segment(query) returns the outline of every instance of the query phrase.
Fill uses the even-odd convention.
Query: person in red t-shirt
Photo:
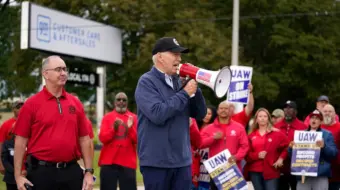
[[[69,190],[93,189],[93,172],[89,133],[86,126],[87,125],[86,116],[81,102],[76,98],[65,91],[64,87],[67,80],[67,68],[65,62],[58,56],[51,56],[43,60],[42,67],[42,74],[46,83],[42,90],[28,99],[22,107],[14,128],[14,134],[16,135],[14,153],[15,179],[19,190],[26,190],[25,185],[33,186],[34,190],[58,189]],[[77,163],[77,146],[79,142],[85,165],[85,173]],[[28,167],[27,178],[21,175],[21,170],[26,150],[27,147],[27,159]]]
[[[285,115],[284,119],[279,122],[274,127],[280,130],[288,137],[289,142],[293,141],[294,139],[294,134],[295,130],[306,130],[309,126],[305,126],[303,122],[297,118],[297,106],[296,102],[288,100],[285,104],[284,107],[284,115]],[[290,172],[290,165],[291,161],[289,157],[286,157],[288,158],[284,160],[284,164],[281,170],[282,175],[280,176],[279,185],[279,189],[282,190],[296,190],[297,181],[296,176],[291,175]]]
[[[136,178],[137,158],[136,146],[137,142],[137,116],[128,110],[127,106],[128,98],[124,92],[119,92],[115,98],[115,109],[103,117],[100,128],[99,139],[103,144],[100,155],[98,165],[101,167],[100,172],[100,181],[101,179],[100,188],[102,190],[117,190],[117,181],[119,184],[119,190],[137,190]]]
[[[339,190],[340,188],[340,172],[339,174],[340,168],[340,123],[336,121],[336,115],[334,107],[330,104],[326,104],[328,105],[325,105],[322,111],[323,113],[323,123],[320,128],[330,131],[332,134],[336,145],[338,150],[337,158],[332,161],[331,164],[332,172],[332,176],[329,180],[329,190]]]
[[[236,122],[231,119],[231,104],[225,101],[220,103],[217,109],[217,114],[218,116],[213,123],[204,128],[201,132],[202,142],[201,148],[209,148],[209,158],[213,157],[220,152],[226,149],[230,150],[231,157],[229,158],[229,162],[236,162],[239,168],[241,169],[241,162],[246,155],[249,148],[248,138],[243,126],[237,122]],[[213,190],[218,189],[214,183],[211,179],[211,189]]]
[[[7,120],[1,125],[0,132],[0,156],[1,158],[2,146],[5,140],[8,140],[9,138],[10,131],[11,131],[15,123],[18,116],[19,112],[21,108],[24,103],[23,101],[17,101],[13,103],[12,108],[14,116],[11,118]],[[3,174],[4,174],[5,170],[2,162],[0,158],[0,173]]]
[[[247,163],[244,170],[245,176],[249,176],[250,180],[251,180],[255,190],[259,189],[276,190],[278,189],[280,174],[280,170],[279,168],[283,166],[283,160],[286,159],[289,142],[287,138],[281,131],[273,129],[271,121],[270,114],[265,108],[260,108],[255,115],[254,121],[251,134],[248,136],[250,149],[246,157]]]
[[[234,113],[235,107],[234,103],[233,105],[232,103],[230,109],[232,114],[232,115],[231,119],[239,123],[246,128],[248,123],[251,118],[254,107],[254,100],[253,91],[253,87],[251,83],[249,83],[248,88],[249,92],[248,99],[249,99],[248,103],[242,111],[238,113]]]

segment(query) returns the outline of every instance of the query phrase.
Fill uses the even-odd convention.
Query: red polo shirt
[[[287,153],[289,143],[287,137],[282,132],[278,131],[272,131],[267,133],[262,136],[259,133],[257,129],[248,136],[249,140],[250,149],[247,155],[246,159],[247,163],[244,170],[245,176],[248,176],[247,171],[256,172],[261,172],[265,180],[275,179],[280,177],[280,169],[276,169],[273,165],[279,158],[286,159],[288,152]],[[261,151],[266,151],[267,153],[264,159],[260,159],[258,156]]]
[[[63,90],[61,97],[57,98],[47,91],[47,90],[44,86],[43,90],[28,99],[20,110],[19,116],[15,125],[14,132],[16,135],[28,138],[27,153],[35,157],[40,160],[55,162],[68,162],[77,159],[77,146],[79,137],[87,136],[89,133],[86,126],[87,124],[86,116],[82,105],[78,99]]]
[[[0,143],[4,143],[5,140],[9,139],[9,133],[14,126],[14,125],[16,121],[16,119],[15,118],[11,118],[7,120],[2,124],[2,125],[0,129]]]

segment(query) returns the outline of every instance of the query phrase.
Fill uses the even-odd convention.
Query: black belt
[[[39,160],[38,163],[38,165],[49,167],[61,168],[65,168],[77,163],[77,161],[75,160],[68,162],[51,162]]]

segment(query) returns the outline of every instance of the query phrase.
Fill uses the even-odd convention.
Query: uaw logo
[[[38,15],[37,18],[37,40],[41,42],[44,42],[49,43],[51,39],[51,21],[50,17],[42,15]]]

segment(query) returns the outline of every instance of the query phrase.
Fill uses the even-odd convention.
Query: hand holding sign
[[[292,140],[289,145],[290,149],[291,147],[292,149],[295,144],[294,140],[293,142]]]
[[[317,142],[316,140],[316,145],[321,148],[325,147],[324,146],[324,141],[322,140],[318,140]]]
[[[236,158],[232,155],[228,158],[228,162],[231,163],[236,163]]]
[[[253,89],[253,85],[250,83],[249,82],[248,87],[249,93],[252,93]]]

